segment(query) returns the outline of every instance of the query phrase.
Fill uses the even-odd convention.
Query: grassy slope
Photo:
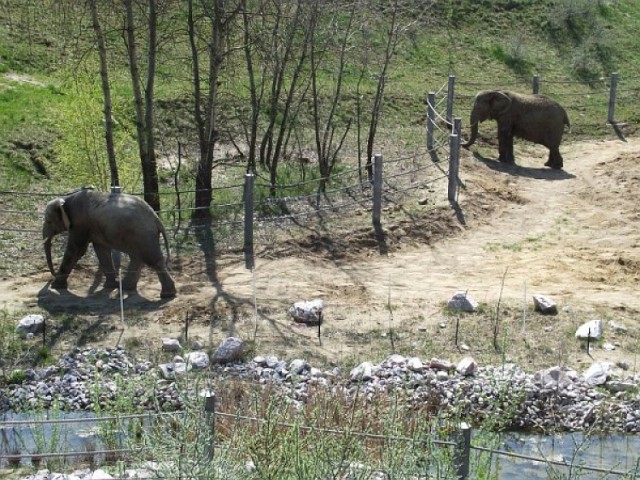
[[[635,33],[640,22],[640,10],[634,0],[603,2],[597,0],[542,2],[531,0],[509,1],[505,0],[491,1],[450,0],[436,3],[429,24],[421,27],[409,42],[400,47],[387,84],[387,97],[380,136],[391,135],[387,128],[419,130],[424,121],[424,100],[428,91],[440,89],[446,82],[449,73],[457,75],[455,116],[466,117],[469,99],[479,88],[491,85],[526,91],[531,88],[531,76],[536,73],[541,75],[543,92],[560,98],[579,125],[573,132],[578,135],[600,135],[607,131],[603,120],[606,116],[607,82],[576,84],[586,76],[607,79],[611,70],[620,71],[622,100],[617,117],[633,124],[640,119],[631,106],[635,89],[640,88],[640,78],[634,78],[636,67],[640,62],[640,39]],[[46,32],[54,26],[40,22],[38,30],[17,29],[18,21],[36,13],[6,3],[0,12],[0,72],[26,73],[44,85],[16,81],[0,74],[0,188],[31,186],[44,178],[37,174],[37,163],[46,161],[51,154],[49,150],[52,134],[46,111],[69,100],[50,85],[61,83],[61,66],[50,63],[67,40]],[[159,97],[180,96],[178,87],[158,81]],[[593,103],[585,105],[585,93],[593,93]],[[125,84],[116,84],[113,91],[126,91]],[[392,138],[404,138],[395,133]]]

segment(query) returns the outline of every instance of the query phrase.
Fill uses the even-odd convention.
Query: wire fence
[[[95,416],[0,421],[0,436],[5,440],[0,446],[0,466],[31,462],[33,464],[49,459],[62,459],[69,467],[80,460],[86,462],[89,456],[92,463],[114,464],[118,461],[138,462],[155,454],[152,446],[131,438],[130,421],[139,420],[141,428],[151,431],[154,423],[161,419],[182,419],[187,412],[148,412],[140,414]],[[492,458],[501,457],[537,463],[570,469],[574,471],[599,473],[608,476],[635,478],[640,474],[640,464],[627,470],[611,467],[592,466],[574,461],[569,462],[546,457],[542,455],[536,456],[474,444],[473,429],[463,421],[457,430],[450,434],[449,439],[439,438],[424,439],[424,444],[436,448],[444,447],[452,450],[455,470],[459,479],[467,479],[471,473],[472,455],[487,454]],[[215,395],[207,395],[199,422],[205,425],[213,434],[207,441],[211,442],[207,450],[211,452],[219,452],[227,448],[223,439],[216,436],[216,423],[223,420],[232,424],[238,423],[269,424],[271,428],[295,430],[329,436],[346,437],[347,431],[337,428],[327,428],[282,422],[275,422],[271,419],[225,412],[216,410]],[[21,436],[20,429],[40,429],[45,432],[60,425],[68,426],[73,424],[88,424],[94,428],[93,433],[100,441],[86,442],[83,450],[71,450],[69,445],[63,445],[60,438],[66,438],[68,432],[56,432],[56,439],[27,447],[22,439],[22,451],[11,451],[9,436]],[[369,432],[349,430],[348,435],[365,440],[381,441],[385,445],[397,442],[406,442],[420,447],[422,443],[419,438],[399,435],[386,435]],[[50,445],[58,450],[69,449],[68,451],[42,451],[43,445]],[[237,426],[231,426],[230,430],[237,430]],[[193,411],[190,415],[199,415]],[[144,478],[156,478],[151,475]],[[139,430],[136,436],[140,437]]]

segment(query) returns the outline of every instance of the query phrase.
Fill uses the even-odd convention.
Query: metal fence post
[[[208,431],[210,434],[209,443],[206,448],[206,461],[212,461],[214,454],[215,425],[215,404],[216,402],[215,393],[211,391],[205,391],[201,394],[204,398],[204,408],[206,419],[206,423],[208,427]]]
[[[539,93],[540,79],[539,75],[537,74],[533,76],[532,85],[532,92],[533,94],[537,94]]]
[[[455,80],[455,75],[449,75],[448,84],[447,99],[446,114],[446,118],[448,125],[451,125],[453,113],[454,92]]]
[[[471,427],[466,422],[462,422],[456,437],[455,461],[457,477],[458,480],[467,480],[469,475],[470,469],[471,432]]]
[[[608,117],[607,119],[608,123],[613,124],[615,123],[615,106],[616,94],[618,79],[618,74],[619,73],[615,72],[611,74],[610,83],[610,94],[608,112]]]
[[[435,121],[435,92],[429,92],[428,96],[427,117],[427,147],[430,151],[433,149],[433,140]]]
[[[254,193],[253,195],[254,178],[253,174],[249,173],[245,174],[244,197],[244,245],[243,249],[245,258],[245,267],[250,270],[252,270],[254,266],[253,228],[254,214]]]
[[[380,229],[381,223],[382,191],[382,154],[374,154],[374,167],[373,190],[373,208],[372,217],[373,225],[376,230]]]
[[[457,184],[459,165],[459,135],[451,133],[449,141],[449,147],[450,153],[449,157],[448,188],[448,198],[450,202],[457,202]]]

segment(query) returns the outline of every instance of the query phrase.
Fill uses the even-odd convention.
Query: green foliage
[[[24,371],[19,369],[14,369],[9,375],[6,379],[6,383],[12,385],[22,384],[26,378],[26,375]]]
[[[110,172],[104,141],[103,103],[102,92],[98,78],[87,73],[76,72],[73,78],[69,78],[65,86],[68,93],[68,100],[54,111],[50,112],[53,117],[60,135],[54,144],[56,160],[50,167],[53,177],[58,181],[71,187],[81,185],[96,185],[100,190],[107,191],[111,185]],[[127,121],[130,117],[125,105],[113,104],[114,130],[114,145],[119,173],[120,183],[124,190],[132,192],[137,190],[140,183],[140,173],[138,148]]]

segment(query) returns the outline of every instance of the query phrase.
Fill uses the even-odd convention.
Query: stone
[[[436,358],[432,358],[430,362],[430,368],[440,371],[448,371],[453,370],[455,369],[455,365],[451,362],[444,360],[443,360]]]
[[[289,369],[292,374],[299,375],[303,373],[305,371],[309,370],[310,365],[307,361],[299,359],[295,359],[291,361],[289,365]]]
[[[309,301],[300,301],[295,303],[289,308],[289,312],[295,321],[307,324],[312,324],[316,325],[322,321],[323,303],[322,298]]]
[[[589,339],[598,341],[601,337],[603,332],[603,320],[592,320],[581,325],[577,330],[574,336],[580,340],[585,340]]]
[[[472,357],[465,357],[456,365],[456,370],[460,375],[465,376],[471,376],[475,374],[478,368],[478,365]]]
[[[16,331],[19,335],[26,336],[30,334],[32,335],[40,333],[44,330],[45,326],[45,321],[43,316],[38,314],[31,314],[22,318],[19,322],[16,328]]]
[[[583,374],[585,381],[588,385],[593,386],[602,385],[606,383],[608,377],[609,371],[612,365],[608,362],[596,362],[590,366],[588,370]]]
[[[185,355],[185,362],[189,365],[194,369],[198,370],[207,368],[210,363],[209,355],[205,352],[201,351],[193,351],[195,352],[190,352]]]
[[[177,339],[169,338],[162,338],[162,351],[173,352],[179,351],[183,348],[182,347],[180,343]]]
[[[245,343],[240,338],[234,337],[228,337],[221,342],[214,353],[212,361],[215,363],[230,363],[236,361],[241,360],[244,353]]]
[[[366,381],[373,379],[373,364],[370,362],[364,362],[351,370],[350,374],[350,378],[352,382]]]
[[[539,294],[533,295],[534,309],[542,314],[547,315],[556,315],[558,312],[557,306],[555,302],[549,298]]]
[[[103,470],[99,469],[92,472],[92,473],[88,478],[87,476],[87,480],[112,480],[115,478],[114,477]]]
[[[469,296],[467,292],[459,291],[448,301],[448,307],[453,310],[457,310],[467,312],[472,312],[476,311],[478,307],[478,303],[474,299]]]

